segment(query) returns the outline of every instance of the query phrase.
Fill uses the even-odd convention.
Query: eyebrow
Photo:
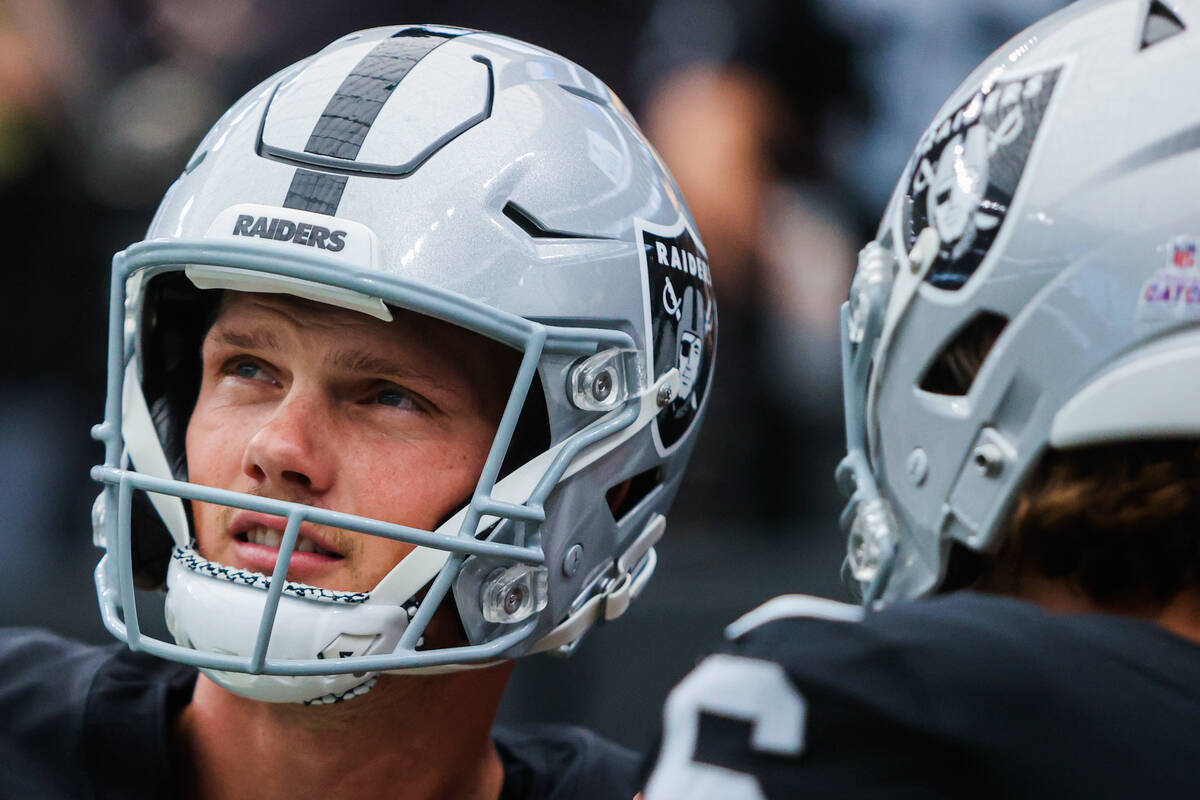
[[[215,337],[222,343],[234,347],[248,349],[275,349],[279,347],[278,341],[271,330],[260,328],[249,331],[231,330],[227,328],[217,328]]]
[[[436,382],[430,374],[415,368],[413,364],[400,361],[357,349],[335,350],[324,359],[326,365],[346,372],[380,375]],[[253,350],[270,350],[280,348],[279,341],[270,329],[260,328],[246,330],[218,329],[214,330],[216,339],[223,344],[240,349]]]
[[[381,374],[411,378],[432,379],[427,373],[414,369],[413,365],[359,350],[340,350],[330,353],[325,360],[327,365],[349,372]]]

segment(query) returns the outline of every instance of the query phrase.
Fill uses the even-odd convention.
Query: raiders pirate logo
[[[680,392],[658,415],[652,428],[657,445],[664,453],[673,448],[693,424],[710,382],[715,348],[717,318],[708,263],[700,240],[683,220],[668,229],[638,220],[636,226],[641,248],[641,261],[646,282],[645,309],[647,329],[649,333],[648,356],[655,376],[661,376],[672,368],[678,368],[681,380]]]
[[[937,288],[958,290],[976,270],[994,242],[1010,208],[1061,71],[1061,66],[1025,77],[997,81],[929,128],[919,143],[906,195],[905,235],[908,249],[912,248],[920,231],[931,226],[939,233],[941,248],[925,279]]]

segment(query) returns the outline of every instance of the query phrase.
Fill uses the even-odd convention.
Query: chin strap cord
[[[372,689],[376,683],[378,676],[374,675],[362,683],[344,692],[336,694],[332,693],[300,702],[307,706],[332,704],[341,702],[364,695]]]

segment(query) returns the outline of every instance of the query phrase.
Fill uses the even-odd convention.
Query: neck
[[[469,800],[494,800],[500,793],[504,773],[490,735],[493,718],[512,667],[510,663],[486,669],[440,675],[382,676],[367,695],[332,705],[314,706],[256,701],[234,695],[200,674],[191,703],[178,719],[173,733],[181,767],[195,798],[246,798],[300,796],[354,796],[363,800],[386,797],[413,800],[453,797]]]
[[[1181,637],[1200,644],[1200,588],[1185,589],[1165,603],[1140,605],[1099,603],[1068,582],[1038,576],[1022,575],[1012,594],[1018,597],[1035,603],[1051,613],[1104,613],[1143,618],[1153,622]]]

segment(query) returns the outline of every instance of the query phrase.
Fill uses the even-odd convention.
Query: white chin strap
[[[254,651],[267,594],[257,583],[268,580],[263,575],[207,562],[189,551],[177,550],[168,569],[165,614],[168,627],[179,644],[220,653],[243,656]],[[334,659],[392,651],[406,628],[409,617],[404,606],[374,605],[362,600],[353,603],[349,598],[362,598],[360,594],[314,590],[324,597],[340,596],[346,599],[308,599],[297,595],[312,587],[290,584],[280,598],[267,654],[268,659]],[[365,693],[374,682],[375,673],[304,676],[257,675],[205,669],[205,673],[220,686],[245,697],[271,702],[334,702]]]

